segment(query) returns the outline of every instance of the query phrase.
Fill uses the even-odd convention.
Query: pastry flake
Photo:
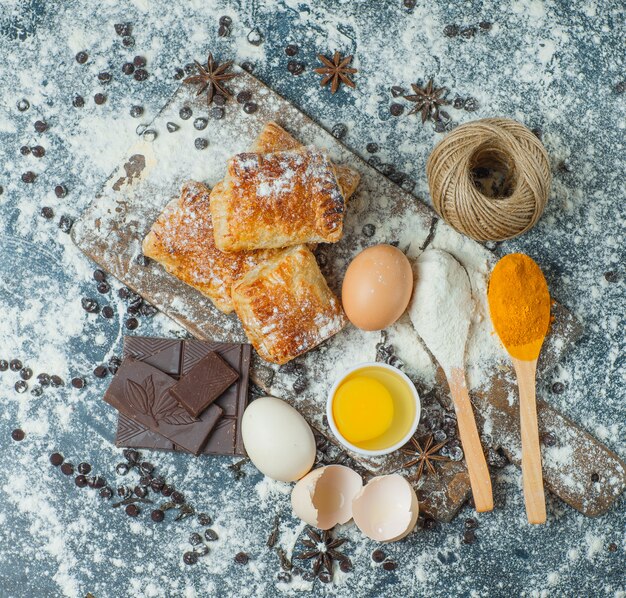
[[[213,222],[216,246],[223,251],[235,251],[285,247],[304,243],[337,242],[342,236],[345,205],[343,193],[338,183],[334,166],[326,154],[314,148],[306,148],[268,154],[246,153],[236,155],[228,162],[227,177],[212,191],[210,206]]]
[[[209,209],[210,191],[204,184],[192,180],[183,184],[180,197],[169,202],[142,243],[143,254],[158,262],[170,273],[210,298],[218,309],[225,313],[230,313],[233,309],[230,290],[234,281],[266,259],[272,252],[263,251],[251,252],[224,253],[215,246],[211,214]]]
[[[312,253],[306,246],[295,246],[281,251],[262,264],[247,272],[232,288],[232,297],[235,310],[249,339],[263,359],[278,364],[283,364],[315,347],[338,332],[346,325],[347,321],[339,300],[328,287]]]

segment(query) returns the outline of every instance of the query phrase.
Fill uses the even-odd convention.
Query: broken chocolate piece
[[[177,382],[171,389],[171,393],[178,401],[193,417],[197,417],[229,387],[238,379],[239,375],[215,352],[210,351]]]

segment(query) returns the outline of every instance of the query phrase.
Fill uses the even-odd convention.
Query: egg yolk
[[[356,376],[342,383],[335,393],[333,404],[333,416],[338,429],[342,436],[350,443],[356,444],[379,437],[387,431],[391,426],[394,414],[393,400],[390,393],[382,383],[368,376]]]

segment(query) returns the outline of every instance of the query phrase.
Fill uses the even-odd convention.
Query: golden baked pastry
[[[142,244],[143,253],[161,264],[170,273],[210,298],[218,309],[225,313],[231,312],[233,308],[230,292],[233,282],[271,255],[271,251],[224,253],[215,246],[211,216],[209,208],[210,190],[203,184],[192,180],[183,184],[180,198],[174,199],[167,205],[154,224]]]
[[[315,347],[341,330],[346,325],[347,320],[339,301],[329,288],[312,252],[305,246],[300,245],[280,251],[247,273],[233,285],[231,292],[235,310],[250,341],[263,359],[278,364],[283,364]]]
[[[302,149],[304,145],[300,143],[284,129],[274,122],[270,121],[265,126],[248,151],[258,153],[269,153],[277,151],[282,151]],[[338,182],[342,190],[346,202],[355,192],[360,180],[360,174],[346,166],[335,164],[335,170]]]
[[[336,242],[342,237],[345,200],[337,181],[334,166],[326,154],[314,147],[267,154],[247,153],[238,154],[229,160],[225,179],[212,191],[210,206],[213,222],[216,246],[223,251],[234,251],[285,247],[305,243]]]

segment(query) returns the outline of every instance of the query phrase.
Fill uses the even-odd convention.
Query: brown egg
[[[345,312],[352,323],[359,328],[369,331],[380,330],[393,324],[405,311],[410,299],[413,287],[413,278],[411,266],[404,253],[392,246],[383,244],[368,248],[355,257],[348,267],[342,286],[342,299]]]

